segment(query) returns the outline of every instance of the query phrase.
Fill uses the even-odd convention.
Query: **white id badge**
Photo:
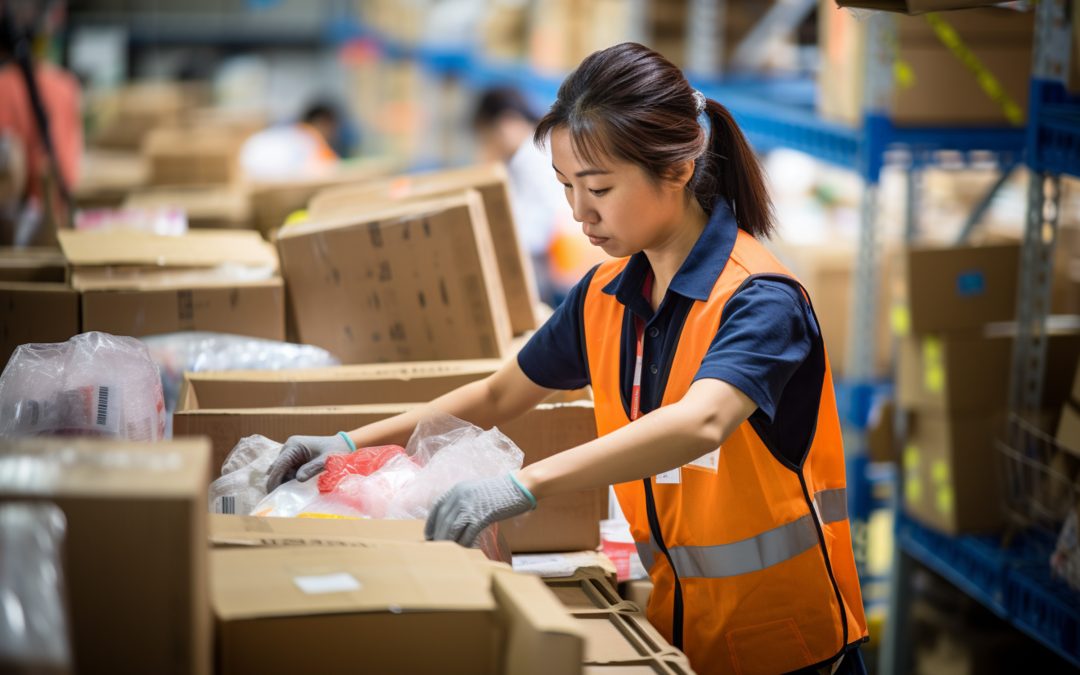
[[[656,484],[677,484],[681,483],[681,467],[656,475]]]
[[[718,471],[720,448],[717,449],[691,462],[687,467],[690,468],[703,469],[715,473]]]

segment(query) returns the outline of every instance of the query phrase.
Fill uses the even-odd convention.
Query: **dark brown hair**
[[[627,42],[593,53],[561,84],[556,101],[538,124],[533,140],[542,147],[553,130],[567,127],[576,156],[593,165],[604,156],[635,163],[656,180],[673,180],[678,164],[695,159],[694,173],[687,186],[707,213],[711,212],[719,199],[725,199],[731,207],[739,227],[757,238],[769,238],[774,228],[772,206],[758,159],[727,109],[715,100],[706,99],[707,127],[700,123],[695,91],[680,70],[660,54],[640,44]]]

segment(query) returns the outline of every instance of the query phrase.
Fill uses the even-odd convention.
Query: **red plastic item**
[[[388,445],[362,448],[348,455],[328,455],[325,465],[325,470],[319,475],[318,484],[319,491],[324,494],[334,491],[343,479],[351,475],[357,475],[368,476],[382,468],[390,459],[398,455],[406,455],[405,449],[396,445]]]

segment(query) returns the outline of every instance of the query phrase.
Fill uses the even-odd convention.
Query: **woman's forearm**
[[[641,479],[684,465],[718,448],[726,437],[753,412],[755,406],[746,396],[730,385],[715,380],[696,383],[691,389],[698,389],[697,395],[688,394],[683,401],[660,408],[636,421],[598,439],[565,451],[521,470],[518,474],[519,481],[539,499],[555,494],[599,487]]]

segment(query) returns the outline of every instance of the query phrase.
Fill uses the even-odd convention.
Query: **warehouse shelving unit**
[[[1053,256],[1057,235],[1061,175],[1080,177],[1080,97],[1067,94],[1064,85],[1071,46],[1068,0],[1042,0],[1037,7],[1035,54],[1024,160],[1031,172],[1017,305],[1018,335],[1014,343],[1010,400],[1011,423],[1007,438],[1000,440],[995,450],[1003,453],[1012,512],[1019,512],[1021,525],[1030,525],[1039,519],[1023,513],[1039,498],[1027,493],[1031,481],[1016,481],[1016,471],[1035,472],[1038,479],[1054,478],[1045,464],[1046,448],[1054,441],[1020,421],[1026,413],[1039,410],[1046,363],[1047,318],[1049,314]],[[1051,534],[1038,528],[1024,528],[1003,543],[999,537],[948,536],[926,529],[906,517],[897,508],[897,551],[894,562],[890,617],[880,670],[887,675],[910,672],[906,633],[913,561],[918,561],[1024,633],[1080,669],[1080,594],[1050,575],[1048,552],[1054,546]]]

